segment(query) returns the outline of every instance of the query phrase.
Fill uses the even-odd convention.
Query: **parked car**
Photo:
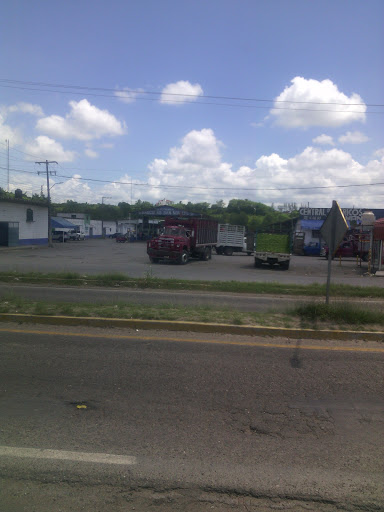
[[[85,238],[85,234],[79,231],[73,230],[68,233],[70,241],[71,240],[84,240]]]
[[[117,233],[110,234],[109,237],[111,239],[117,238],[117,237],[122,235],[122,233],[120,232],[115,232]]]
[[[52,241],[55,242],[66,242],[71,239],[70,238],[67,232],[54,232],[52,235]]]
[[[121,243],[126,243],[124,242],[128,241],[128,236],[126,235],[122,235],[124,234],[119,233],[117,237],[116,235],[116,242]]]

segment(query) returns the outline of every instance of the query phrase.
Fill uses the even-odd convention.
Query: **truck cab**
[[[217,243],[217,221],[206,219],[166,219],[162,233],[157,237],[147,242],[147,253],[151,263],[158,263],[159,260],[170,260],[183,265],[187,263],[190,257],[198,258],[206,261],[211,259],[212,249]]]

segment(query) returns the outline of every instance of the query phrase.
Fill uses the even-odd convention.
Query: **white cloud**
[[[118,136],[123,135],[126,131],[125,123],[118,120],[111,113],[106,110],[102,110],[91,104],[85,99],[78,102],[74,101],[69,102],[71,109],[65,118],[58,115],[53,115],[40,119],[37,123],[36,128],[41,132],[55,137],[67,139],[76,139],[86,141],[100,138],[104,136]]]
[[[84,202],[95,203],[99,201],[99,197],[98,193],[94,190],[92,190],[88,184],[80,179],[82,175],[74,174],[72,178],[64,182],[65,183],[58,184],[51,190],[52,202],[66,202],[67,200],[71,200],[79,202]]]
[[[261,154],[252,166],[245,165],[234,168],[232,164],[223,160],[220,150],[223,146],[211,129],[204,129],[199,131],[195,130],[186,134],[178,146],[171,147],[166,158],[155,158],[148,166],[148,176],[143,177],[143,182],[133,178],[133,183],[149,183],[152,187],[130,185],[133,176],[123,175],[114,182],[100,186],[80,180],[78,175],[60,185],[56,185],[52,190],[54,201],[65,201],[69,199],[84,202],[100,202],[101,196],[111,196],[110,203],[115,205],[120,201],[134,202],[139,199],[154,202],[165,197],[176,202],[185,201],[213,203],[220,199],[227,201],[233,198],[245,198],[267,204],[279,204],[296,202],[298,205],[310,203],[313,207],[331,206],[333,199],[337,199],[342,207],[384,207],[383,200],[384,187],[364,185],[383,181],[384,169],[384,150],[377,150],[377,158],[364,165],[355,160],[348,152],[335,148],[307,147],[302,151],[285,159],[277,153]],[[31,178],[20,173],[18,186],[24,190],[29,190]],[[363,185],[358,187],[336,188],[331,186],[348,184]],[[61,162],[57,156],[51,158]],[[46,159],[39,153],[39,159]]]
[[[334,146],[334,142],[332,137],[328,135],[323,134],[321,135],[316,137],[311,141],[315,144],[322,145],[329,145]]]
[[[72,151],[65,151],[62,145],[58,142],[46,136],[38,136],[33,142],[26,144],[25,148],[25,152],[29,154],[29,156],[25,157],[29,160],[54,160],[60,163],[73,161],[76,157],[76,153]]]
[[[261,155],[253,166],[242,166],[235,170],[230,163],[223,162],[220,153],[220,143],[211,129],[189,132],[183,139],[180,146],[171,148],[166,159],[156,158],[149,165],[149,183],[153,185],[176,185],[181,188],[149,188],[145,194],[145,199],[153,201],[164,197],[176,201],[203,201],[214,202],[219,199],[228,200],[235,197],[246,198],[268,204],[274,203],[295,202],[299,204],[309,202],[313,205],[324,206],[330,205],[333,199],[338,199],[343,206],[359,205],[363,207],[383,206],[383,191],[380,187],[316,188],[310,187],[331,187],[335,185],[372,183],[381,180],[384,172],[384,163],[374,160],[364,166],[352,158],[349,153],[334,148],[326,150],[312,147],[308,147],[298,154],[286,159],[277,154]],[[306,187],[303,191],[294,187]]]
[[[384,158],[384,148],[383,148],[376,150],[374,153],[374,157],[383,158]]]
[[[188,81],[178,81],[178,82],[169,84],[165,86],[162,92],[160,99],[160,103],[162,103],[178,105],[189,102],[196,101],[198,97],[202,95],[203,91],[202,87],[198,83],[192,84]]]
[[[348,131],[345,135],[340,136],[338,140],[342,144],[360,144],[368,141],[369,139],[367,136],[362,133],[358,131],[352,132]]]
[[[117,98],[124,103],[130,104],[131,103],[135,102],[136,99],[138,95],[139,94],[145,92],[141,89],[133,90],[128,88],[125,88],[117,90],[114,93]]]
[[[27,113],[38,117],[42,117],[44,114],[43,110],[39,105],[22,102],[19,102],[19,103],[12,105],[7,108],[8,112],[12,113],[17,112]]]
[[[99,154],[95,151],[90,148],[86,148],[84,152],[86,156],[93,159],[98,158]]]
[[[357,121],[364,122],[365,118],[366,106],[361,98],[358,94],[354,93],[349,97],[338,89],[337,85],[328,79],[322,81],[318,81],[313,79],[308,80],[298,76],[291,80],[291,85],[285,88],[283,92],[275,99],[274,107],[269,113],[275,117],[278,125],[290,128],[307,128],[311,126],[318,126],[337,127]]]
[[[0,113],[0,139],[3,143],[5,141],[3,140],[8,140],[14,145],[20,144],[22,139],[21,135],[18,130],[13,128],[9,125],[5,124],[6,119],[5,116]]]

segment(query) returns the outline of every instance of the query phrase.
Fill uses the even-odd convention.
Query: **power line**
[[[198,101],[201,99],[217,98],[218,99],[222,98],[229,101],[231,97],[211,96],[200,95],[200,96],[176,93],[163,93],[168,96],[172,95],[177,96],[191,97],[190,101],[162,100],[162,103],[181,103],[179,104],[192,103],[195,105],[205,105],[222,106],[240,108],[265,109],[278,110],[298,111],[321,112],[340,113],[349,114],[353,113],[358,114],[383,114],[384,111],[368,111],[344,109],[345,110],[325,109],[318,109],[286,107],[260,105],[224,103],[204,101]],[[70,94],[94,96],[100,97],[119,98],[115,93],[124,93],[133,92],[137,95],[142,94],[164,94],[159,93],[144,91],[137,92],[133,91],[121,90],[116,89],[114,94],[98,94],[86,91],[81,92],[68,90],[64,91],[52,89],[41,89],[34,87],[4,85],[0,84],[0,87],[7,88],[36,91],[37,92],[50,92],[62,94]],[[364,107],[368,106],[373,107],[383,107],[384,105],[378,104],[352,104],[334,103],[279,100],[272,100],[237,98],[233,98],[239,101],[270,102],[275,103],[277,102],[295,104],[325,105],[346,106],[344,107],[359,106]],[[158,101],[158,98],[145,98],[137,96],[135,99],[142,101]]]
[[[179,185],[154,185],[147,183],[124,182],[113,180],[103,180],[99,179],[78,177],[56,174],[57,177],[82,181],[86,181],[100,183],[104,183],[124,185],[146,187],[161,189],[185,189],[192,190],[190,189],[205,190],[213,190],[250,191],[277,191],[300,190],[327,189],[359,187],[380,186],[384,185],[384,182],[367,183],[357,184],[330,185],[324,186],[294,187],[285,187],[279,188],[275,187],[267,188],[252,188],[248,187],[244,188],[222,187],[191,186]],[[35,172],[16,169],[9,169],[13,172],[18,172],[32,174]],[[0,170],[5,168],[0,166]]]
[[[93,90],[104,91],[116,93],[125,93],[154,95],[159,96],[163,95],[170,96],[189,97],[196,98],[196,95],[191,94],[163,92],[147,91],[140,89],[117,89],[106,88],[64,84],[56,84],[40,82],[14,80],[2,78],[0,82],[13,83],[36,86],[52,87],[56,87],[72,89]],[[208,95],[199,95],[200,98],[217,99],[243,101],[265,102],[280,103],[309,104],[328,105],[351,106],[361,106],[384,107],[384,104],[351,103],[329,102],[301,101],[264,99],[230,96]]]

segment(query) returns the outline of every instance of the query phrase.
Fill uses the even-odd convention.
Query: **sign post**
[[[326,304],[329,304],[329,297],[331,273],[331,264],[334,253],[344,237],[348,229],[348,225],[343,213],[338,204],[337,201],[334,200],[330,211],[320,230],[321,235],[327,243],[329,249],[328,256],[328,268],[326,292]]]

